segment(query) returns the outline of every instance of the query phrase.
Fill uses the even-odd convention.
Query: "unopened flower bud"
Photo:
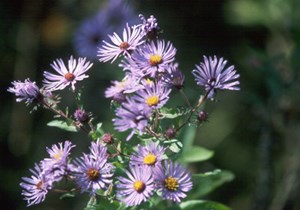
[[[74,114],[74,118],[78,121],[82,123],[87,122],[89,120],[89,116],[87,112],[84,111],[86,110],[81,109],[77,109]]]
[[[202,122],[201,123],[206,121],[208,117],[208,116],[207,112],[206,112],[202,110],[198,113],[197,119],[200,121],[198,122]]]
[[[165,131],[165,135],[168,139],[172,139],[173,138],[176,136],[176,131],[177,133],[176,129],[169,127],[171,128],[169,128]]]
[[[102,141],[107,144],[113,144],[114,143],[114,139],[112,134],[108,133],[105,133],[102,137]]]

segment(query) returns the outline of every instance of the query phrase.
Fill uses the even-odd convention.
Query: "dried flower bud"
[[[74,114],[74,118],[78,121],[82,123],[87,122],[89,120],[89,116],[87,112],[84,111],[86,110],[81,109],[77,109]]]
[[[165,135],[168,139],[172,139],[173,138],[176,136],[176,131],[177,133],[176,129],[169,127],[171,128],[169,128],[165,131]]]
[[[113,144],[114,143],[114,139],[112,134],[108,133],[105,133],[102,137],[102,141],[107,144]]]

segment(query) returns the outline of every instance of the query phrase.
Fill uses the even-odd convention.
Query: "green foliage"
[[[197,146],[193,146],[193,147],[188,150],[189,151],[185,150],[182,154],[181,157],[179,160],[179,161],[189,163],[193,162],[197,162],[204,161],[209,159],[213,156],[214,152],[203,147]]]
[[[218,187],[225,183],[233,180],[234,176],[232,172],[224,170],[224,171],[218,169],[211,172],[209,172],[198,174],[193,175],[193,188],[191,193],[190,194],[190,198],[197,198],[206,195],[211,192]]]
[[[188,200],[190,201],[186,201],[179,204],[179,209],[186,210],[230,210],[232,209],[222,204],[216,202],[200,200]]]
[[[79,130],[75,127],[77,126],[72,125],[72,123],[71,122],[67,122],[60,120],[54,120],[49,122],[48,121],[47,126],[60,128],[60,129],[71,132],[76,132]]]

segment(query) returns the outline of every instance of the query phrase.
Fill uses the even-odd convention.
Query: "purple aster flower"
[[[176,64],[170,64],[169,67],[165,73],[165,74],[162,75],[161,80],[166,87],[170,88],[175,87],[176,89],[180,89],[183,87],[185,78],[184,74],[180,71],[178,67],[178,63],[174,63]]]
[[[204,86],[206,91],[208,94],[208,98],[213,98],[214,95],[218,88],[219,89],[239,90],[241,89],[237,86],[241,83],[236,79],[238,79],[240,75],[236,73],[235,67],[232,65],[225,69],[225,65],[227,64],[227,60],[225,60],[222,58],[218,59],[216,56],[207,58],[208,57],[204,56],[204,62],[201,62],[199,66],[197,64],[195,69],[191,72],[195,77],[198,86]]]
[[[78,110],[77,108],[75,112],[74,113],[74,118],[79,122],[83,123],[88,122],[90,117],[88,113],[84,110],[80,108]]]
[[[129,140],[133,135],[136,130],[139,131],[140,134],[144,132],[144,130],[148,123],[148,121],[151,115],[151,108],[143,103],[139,103],[135,100],[131,98],[127,98],[126,102],[122,103],[122,106],[117,109],[116,110],[116,117],[113,121],[116,130],[123,132],[127,130],[132,129],[132,131],[126,139],[127,140]]]
[[[108,24],[114,27],[117,33],[121,32],[122,28],[119,26],[123,26],[122,27],[127,23],[129,23],[129,25],[133,25],[137,23],[138,22],[137,15],[134,11],[132,6],[131,5],[133,4],[128,4],[128,2],[121,0],[109,0],[105,6],[104,4],[104,7],[102,11],[104,15],[108,20]]]
[[[34,168],[35,169],[29,169],[32,174],[33,174],[30,178],[26,177],[22,177],[23,182],[20,183],[20,186],[23,188],[22,193],[23,197],[24,195],[24,200],[26,200],[28,205],[26,206],[32,206],[30,205],[38,204],[44,201],[47,193],[52,187],[52,185],[46,177],[44,173],[43,175],[42,172],[37,163]]]
[[[171,62],[173,62],[175,58],[176,50],[170,42],[165,43],[164,39],[163,41],[158,40],[157,42],[152,41],[143,45],[135,50],[132,54],[130,58],[125,59],[132,59],[132,61],[127,61],[128,64],[125,63],[123,66],[134,64],[135,65],[131,68],[126,67],[131,71],[132,75],[139,75],[143,74],[145,76],[156,77],[158,72],[165,72]]]
[[[136,47],[140,45],[145,41],[141,39],[143,38],[141,34],[141,28],[140,28],[136,26],[130,27],[127,25],[123,32],[123,39],[118,36],[117,33],[113,33],[113,35],[109,35],[109,37],[112,43],[109,43],[104,40],[103,43],[104,43],[98,52],[99,60],[102,62],[106,62],[112,59],[111,63],[115,61],[120,55],[129,56],[130,56],[131,52],[136,49]]]
[[[128,75],[121,81],[112,81],[112,83],[113,85],[106,89],[105,93],[105,97],[107,98],[111,98],[116,101],[122,103],[120,102],[124,102],[126,100],[125,95],[128,94],[135,92],[140,89],[144,88],[143,85],[139,84],[139,79],[136,78]]]
[[[142,30],[147,38],[148,39],[152,40],[153,39],[157,39],[158,35],[159,34],[161,30],[159,26],[158,25],[157,20],[152,14],[147,20],[141,13],[139,16],[143,23],[139,26],[143,29]]]
[[[149,168],[141,167],[130,167],[130,171],[125,171],[125,172],[128,177],[129,178],[119,177],[118,176],[119,182],[117,185],[117,198],[119,199],[127,205],[125,206],[136,206],[146,201],[153,195],[154,189],[153,179],[151,175],[151,171]]]
[[[173,163],[172,161],[164,161],[162,165],[162,167],[159,167],[155,168],[154,173],[154,177],[157,189],[162,193],[162,198],[164,199],[171,200],[178,203],[179,202],[188,195],[185,194],[192,189],[191,174],[184,168],[177,163]]]
[[[53,74],[49,72],[45,71],[44,72],[44,85],[45,89],[53,91],[56,90],[61,90],[65,88],[66,86],[71,85],[73,92],[75,89],[75,85],[77,81],[80,81],[89,77],[85,73],[91,68],[93,64],[87,61],[86,62],[86,58],[80,58],[77,60],[72,57],[74,56],[71,56],[68,62],[68,69],[65,65],[62,59],[58,59],[51,64],[51,67],[59,74]]]
[[[130,161],[130,165],[137,166],[144,166],[152,169],[155,167],[156,167],[161,164],[161,162],[164,158],[164,156],[165,148],[160,146],[157,143],[153,142],[152,142],[148,145],[144,146],[138,145],[138,151],[132,155],[131,154]]]
[[[76,31],[74,35],[73,46],[74,44],[75,49],[80,56],[86,57],[90,59],[96,59],[97,57],[97,52],[99,47],[104,39],[106,38],[107,34],[112,32],[112,27],[110,27],[107,16],[100,10],[97,14],[90,18],[89,18],[82,23]]]
[[[92,159],[96,160],[104,158],[107,158],[108,156],[107,151],[107,147],[101,144],[100,140],[95,141],[97,142],[91,142],[90,150],[90,154],[91,158],[94,158]]]
[[[83,192],[91,190],[91,194],[95,194],[96,190],[103,189],[107,189],[108,185],[112,184],[113,170],[114,169],[113,165],[107,162],[107,157],[103,157],[95,159],[90,155],[85,154],[80,158],[76,158],[74,162],[74,163],[77,168],[77,173],[75,173],[75,176],[76,182],[81,189],[81,192]]]
[[[16,95],[17,99],[15,100],[18,102],[25,101],[27,104],[35,102],[37,103],[41,101],[43,99],[43,95],[40,91],[38,87],[35,82],[32,82],[28,79],[27,78],[24,82],[18,81],[16,81],[12,82],[13,87],[10,87],[6,90]]]
[[[52,146],[51,148],[46,148],[47,151],[50,156],[50,158],[46,158],[42,160],[40,164],[44,174],[48,177],[51,177],[52,181],[60,181],[63,177],[65,175],[69,173],[69,166],[68,162],[69,160],[68,158],[70,154],[70,150],[74,147],[76,147],[68,140],[63,143],[61,142]]]
[[[135,93],[137,94],[133,96],[136,100],[137,101],[141,103],[145,103],[148,106],[152,108],[160,108],[165,105],[169,98],[169,95],[171,91],[172,90],[162,85],[163,84],[159,81],[156,82],[154,82],[153,85],[145,85],[145,89],[140,90]]]

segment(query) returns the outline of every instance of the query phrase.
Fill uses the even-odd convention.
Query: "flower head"
[[[97,52],[100,45],[107,35],[106,34],[111,32],[111,30],[112,30],[110,26],[107,18],[101,10],[100,12],[99,12],[95,15],[82,22],[78,29],[75,31],[73,42],[75,49],[80,56],[86,57],[90,59],[96,59],[97,57]]]
[[[178,67],[178,63],[173,64],[173,63],[169,65],[169,67],[166,72],[162,75],[161,80],[166,87],[170,88],[175,87],[176,89],[180,89],[183,87],[185,78],[184,74],[180,71]]]
[[[141,35],[141,30],[138,26],[133,26],[132,28],[127,25],[123,32],[123,38],[120,38],[115,32],[113,35],[109,35],[109,37],[112,43],[109,43],[105,41],[102,42],[104,43],[98,52],[99,60],[102,62],[106,62],[110,60],[113,60],[110,62],[114,62],[120,55],[130,56],[131,52],[136,49],[137,46],[141,45],[141,44],[145,41],[141,39],[143,38]]]
[[[95,158],[89,155],[85,154],[80,158],[75,159],[74,163],[77,168],[77,173],[75,173],[76,179],[76,181],[82,192],[88,191],[91,190],[91,194],[95,194],[96,190],[103,189],[107,189],[108,185],[112,184],[113,170],[114,169],[113,165],[107,162],[107,157],[103,157],[95,159]]]
[[[142,203],[143,202],[147,201],[147,199],[153,195],[154,189],[153,179],[151,175],[151,172],[149,168],[141,167],[130,167],[130,171],[125,172],[128,177],[129,178],[119,177],[118,176],[119,182],[117,185],[117,198],[119,199],[127,205],[125,206],[136,206]]]
[[[48,153],[50,156],[50,158],[46,158],[40,162],[42,163],[40,164],[44,174],[46,174],[47,178],[49,175],[53,181],[60,181],[63,177],[65,175],[69,172],[68,162],[69,160],[68,158],[70,154],[70,150],[74,147],[76,147],[70,141],[66,141],[63,143],[59,143],[54,145],[50,148],[46,149]]]
[[[78,121],[82,123],[86,122],[88,121],[90,117],[88,113],[84,110],[80,108],[78,110],[77,108],[75,112],[74,113],[74,118]]]
[[[218,59],[216,56],[207,58],[208,57],[204,56],[204,62],[201,62],[199,66],[197,64],[195,69],[191,72],[195,77],[198,86],[204,86],[209,98],[213,98],[213,97],[215,93],[218,89],[223,90],[221,89],[235,90],[239,90],[241,89],[237,86],[241,83],[236,79],[238,79],[240,75],[236,73],[236,71],[233,65],[225,69],[225,65],[227,64],[227,60],[225,60],[222,58]]]
[[[19,81],[16,81],[12,82],[13,87],[9,87],[7,91],[12,93],[16,95],[17,99],[15,100],[18,102],[25,101],[27,104],[35,102],[39,102],[43,99],[43,95],[40,91],[38,87],[35,82],[32,82],[28,79],[27,79],[23,82]]]
[[[152,41],[143,45],[133,52],[130,58],[125,58],[130,61],[125,61],[123,65],[125,70],[127,69],[131,71],[132,75],[140,75],[154,77],[158,75],[156,73],[165,72],[169,65],[175,58],[176,50],[170,42],[165,43],[164,39],[163,41],[158,40],[157,42]],[[127,65],[133,65],[131,68]]]
[[[56,90],[61,90],[68,86],[69,85],[71,85],[73,92],[75,89],[75,85],[77,81],[80,81],[89,77],[85,73],[91,68],[93,64],[87,61],[86,62],[86,58],[80,58],[77,60],[72,57],[74,56],[71,56],[68,62],[68,67],[66,67],[62,59],[58,59],[51,64],[51,66],[58,74],[59,75],[55,74],[45,71],[44,70],[44,75],[45,79],[43,80],[45,89],[53,91]]]
[[[182,199],[186,197],[186,193],[192,189],[191,174],[185,169],[177,163],[173,163],[172,161],[164,161],[161,167],[159,167],[155,168],[154,173],[154,178],[156,181],[156,186],[159,191],[161,191],[163,200],[164,199],[171,200],[178,203]]]
[[[131,156],[130,159],[130,165],[137,166],[144,166],[152,169],[155,167],[156,167],[161,164],[161,162],[164,158],[164,156],[165,148],[160,146],[154,142],[152,142],[148,145],[144,146],[138,145],[138,151]]]
[[[48,178],[46,178],[45,174],[42,174],[42,172],[40,168],[36,163],[34,169],[29,169],[32,174],[31,178],[26,177],[22,177],[23,182],[20,183],[20,186],[23,188],[22,193],[23,197],[24,195],[24,200],[26,200],[29,207],[30,206],[36,204],[38,204],[44,201],[47,193],[52,187],[52,181],[48,180]]]
[[[159,32],[161,31],[159,26],[158,25],[157,20],[152,14],[147,20],[141,13],[139,16],[143,23],[140,26],[142,29],[146,37],[151,40],[153,39],[157,39]]]
[[[117,109],[116,112],[116,116],[117,116],[113,121],[116,130],[122,132],[127,130],[132,129],[132,131],[126,139],[127,140],[129,140],[133,135],[136,129],[137,130],[141,133],[143,132],[148,123],[148,121],[151,115],[151,108],[143,103],[138,102],[132,98],[127,98],[126,102],[122,103],[122,106]]]
[[[134,97],[138,102],[143,103],[152,108],[159,108],[165,105],[169,98],[169,93],[170,95],[171,90],[164,86],[162,84],[159,80],[158,82],[154,82],[153,85],[145,85],[145,89],[144,89],[137,91],[135,96]]]

